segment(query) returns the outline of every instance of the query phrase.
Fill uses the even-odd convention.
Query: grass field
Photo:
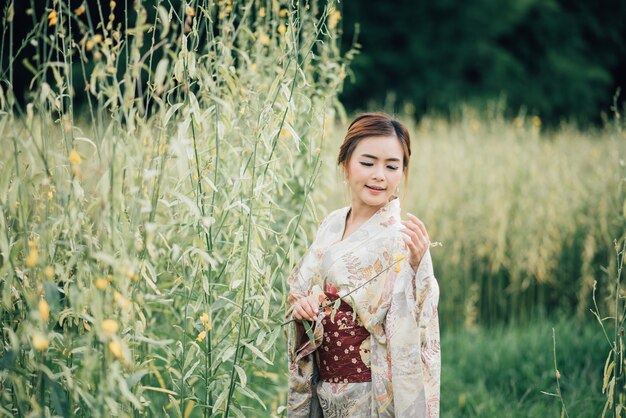
[[[337,100],[353,51],[340,55],[337,32],[341,15],[331,3],[253,2],[248,10],[236,2],[203,0],[168,12],[165,1],[152,11],[135,2],[136,28],[115,20],[116,16],[90,16],[87,8],[70,9],[66,2],[52,2],[45,15],[33,16],[34,28],[20,45],[34,45],[38,55],[33,65],[40,71],[25,105],[17,103],[9,88],[16,67],[10,66],[0,84],[0,298],[0,415],[5,416],[247,416],[283,416],[286,397],[286,355],[283,328],[287,275],[307,246],[319,221],[331,210],[349,203],[334,158],[348,122]],[[601,409],[603,377],[615,395],[615,409],[625,403],[622,367],[602,373],[609,345],[589,314],[595,284],[602,317],[616,315],[623,326],[622,287],[614,282],[622,261],[616,262],[614,240],[624,236],[624,157],[626,149],[620,118],[597,130],[582,132],[568,125],[547,132],[538,116],[522,114],[511,120],[496,106],[480,112],[465,108],[450,119],[426,116],[417,124],[402,116],[414,135],[412,168],[403,206],[424,220],[433,240],[442,244],[431,251],[441,289],[440,312],[443,335],[443,416],[558,416],[561,411],[560,399],[540,393],[556,391],[551,328],[556,328],[556,350],[564,400],[570,416],[596,416]],[[2,35],[11,38],[13,3],[3,16]],[[617,336],[613,367],[625,350]],[[75,97],[84,94],[81,108]]]
[[[590,312],[582,322],[571,318],[555,318],[521,326],[500,326],[489,330],[481,328],[471,331],[444,331],[442,337],[442,417],[561,417],[561,402],[559,398],[541,392],[556,393],[556,382],[553,351],[553,327],[556,335],[556,357],[563,399],[570,417],[596,417],[601,415],[606,400],[601,392],[604,362],[609,347]]]

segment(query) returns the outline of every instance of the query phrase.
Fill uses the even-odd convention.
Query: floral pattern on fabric
[[[290,307],[298,299],[312,293],[322,294],[331,285],[351,307],[370,334],[366,356],[371,368],[371,382],[355,383],[335,383],[318,381],[316,350],[321,346],[324,335],[323,321],[329,314],[323,310],[312,326],[313,341],[307,336],[301,324],[294,324],[289,330],[289,374],[288,417],[354,416],[365,417],[439,417],[439,408],[441,359],[438,314],[439,287],[434,275],[429,250],[425,254],[416,272],[411,268],[403,238],[399,199],[394,199],[378,211],[347,238],[342,239],[349,207],[331,213],[321,224],[314,240],[304,257],[288,278]]]

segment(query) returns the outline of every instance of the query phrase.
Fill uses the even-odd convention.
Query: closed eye
[[[399,166],[391,165],[389,165],[386,167],[392,170],[396,170],[399,169]]]
[[[369,162],[365,162],[364,161],[360,162],[361,165],[369,167],[373,166],[373,163]]]

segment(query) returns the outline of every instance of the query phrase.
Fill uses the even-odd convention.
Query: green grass
[[[556,354],[562,394],[569,417],[600,416],[605,399],[601,392],[604,361],[609,348],[595,319],[589,313],[582,322],[567,318],[547,319],[523,326],[442,332],[442,417],[557,417],[561,415],[561,403],[558,397],[547,395],[541,392],[556,393],[556,381],[554,365],[552,327],[556,334]]]

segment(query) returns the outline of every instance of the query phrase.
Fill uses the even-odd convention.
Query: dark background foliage
[[[522,112],[536,114],[549,124],[565,120],[574,120],[582,124],[598,124],[610,110],[617,89],[626,86],[626,2],[619,0],[601,0],[592,2],[581,0],[477,0],[466,2],[451,0],[400,0],[392,2],[370,1],[343,1],[342,8],[343,42],[346,49],[351,46],[358,25],[356,40],[362,46],[352,66],[352,72],[341,98],[348,111],[385,106],[395,111],[410,109],[417,117],[429,111],[445,113],[459,103],[480,106],[491,100],[504,99],[509,116]],[[35,23],[27,13],[29,2],[16,2],[15,13],[14,53]],[[24,67],[24,71],[17,71],[13,80],[16,96],[23,99],[32,76]],[[14,60],[18,68],[25,59],[33,61],[34,49],[27,46]],[[38,16],[43,12],[45,2],[33,2]],[[7,53],[1,59],[3,71],[9,66]],[[101,2],[103,16],[109,13],[108,2]],[[96,17],[97,2],[86,2]],[[120,1],[115,14],[124,15],[123,5]],[[129,3],[129,19],[134,19],[134,13]],[[10,40],[8,34],[3,41],[6,48]],[[82,1],[72,1],[72,7],[80,5]],[[145,2],[156,4],[155,0]]]
[[[354,35],[354,24],[359,23],[358,41],[363,47],[352,65],[353,79],[346,84],[342,100],[349,110],[365,109],[373,105],[382,105],[391,93],[392,103],[386,104],[397,107],[411,102],[418,116],[427,111],[447,112],[456,103],[482,104],[493,99],[505,99],[509,113],[514,115],[522,111],[537,114],[548,123],[574,119],[584,124],[600,122],[602,113],[609,113],[616,90],[626,85],[626,2],[618,0],[604,0],[593,2],[578,0],[524,0],[520,1],[480,0],[465,2],[450,0],[400,0],[392,2],[371,1],[365,2],[347,1],[343,3],[345,46],[349,44]]]

